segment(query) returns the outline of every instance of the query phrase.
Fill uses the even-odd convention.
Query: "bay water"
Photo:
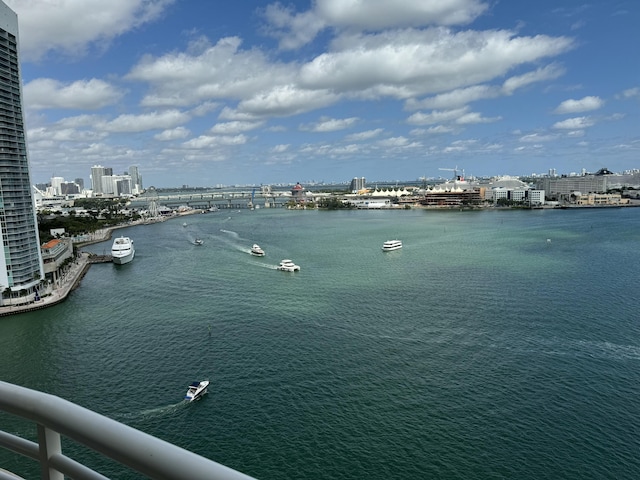
[[[640,208],[464,212],[412,210],[345,211],[223,210],[115,231],[134,238],[137,254],[130,265],[94,264],[66,302],[45,310],[0,319],[0,379],[61,397],[260,479],[331,479],[640,478],[640,322],[639,318]],[[65,440],[63,450],[113,478],[142,478]],[[0,466],[37,479],[39,470],[32,460],[1,451]],[[0,428],[35,440],[34,426],[2,413]],[[191,405],[181,401],[189,382],[210,379],[209,394]],[[280,272],[275,267],[285,257],[302,266],[299,273]],[[404,242],[401,251],[381,252],[382,242],[397,238]],[[100,254],[109,252],[111,240],[83,248]],[[265,257],[250,256],[249,249],[256,242],[268,253]],[[202,246],[193,245],[195,237],[205,240]]]

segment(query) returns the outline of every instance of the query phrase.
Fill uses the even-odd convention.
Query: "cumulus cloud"
[[[21,56],[25,59],[37,60],[53,50],[68,55],[86,55],[90,48],[102,49],[113,39],[142,25],[157,19],[176,0],[59,0],[53,1],[31,0],[5,0],[6,4],[17,13],[19,19]]]
[[[142,107],[172,107],[192,105],[204,101],[219,99],[244,99],[271,89],[276,85],[288,84],[296,75],[295,65],[287,65],[271,61],[265,54],[256,49],[241,50],[242,40],[238,37],[226,37],[221,39],[213,46],[204,41],[199,42],[197,47],[187,52],[174,52],[157,57],[146,54],[130,71],[124,79],[148,84],[152,88],[142,101]]]
[[[466,107],[456,109],[446,110],[435,110],[429,113],[415,112],[417,113],[411,115],[407,120],[408,124],[421,125],[426,125],[453,121],[468,113],[468,107]]]
[[[335,119],[323,117],[320,121],[313,124],[301,125],[300,130],[315,132],[330,132],[342,130],[349,128],[355,124],[359,120],[357,117],[353,117],[341,119]]]
[[[431,26],[436,25],[448,26],[468,24],[488,9],[488,4],[478,0],[443,0],[435,1],[413,0],[369,0],[365,2],[357,0],[316,0],[310,10],[297,13],[290,7],[286,7],[279,3],[273,4],[264,9],[264,16],[268,24],[266,31],[272,36],[279,39],[281,49],[293,49],[298,48],[310,42],[325,28],[348,31],[377,31],[388,29]]]
[[[283,153],[290,149],[290,144],[278,144],[280,145],[276,145],[270,150],[274,153]]]
[[[595,110],[601,108],[604,103],[602,99],[596,96],[587,96],[579,100],[569,99],[562,102],[553,112],[557,114],[569,114]]]
[[[355,141],[364,141],[369,140],[376,137],[380,135],[385,131],[381,128],[376,128],[378,129],[374,129],[356,133],[348,135],[344,138],[348,141],[354,142]]]
[[[98,109],[118,102],[124,93],[107,82],[98,79],[80,80],[66,84],[56,80],[44,78],[31,81],[24,86],[24,100],[26,108],[37,110],[48,109],[72,109],[89,110]]]
[[[183,127],[177,127],[173,129],[168,129],[158,134],[154,135],[154,138],[159,141],[163,141],[180,140],[188,137],[190,133],[189,130]]]
[[[233,121],[229,122],[219,123],[213,126],[210,130],[211,134],[231,135],[243,132],[252,130],[260,127],[264,122]]]
[[[576,130],[586,128],[594,125],[596,123],[592,118],[585,116],[581,117],[577,117],[571,118],[558,122],[553,125],[553,128],[557,129],[568,130]]]
[[[334,50],[319,55],[300,68],[300,85],[310,89],[330,89],[330,91],[373,96],[394,96],[398,98],[407,98],[424,94],[439,93],[483,83],[504,75],[518,66],[556,55],[573,48],[573,41],[566,37],[551,37],[543,35],[532,37],[517,37],[514,33],[505,30],[495,31],[469,31],[455,32],[442,27],[424,30],[411,29],[368,35],[360,34],[342,37],[340,42],[334,45]]]
[[[133,115],[129,114],[121,115],[110,121],[103,124],[100,127],[109,132],[139,132],[157,129],[167,129],[175,127],[188,121],[190,117],[186,114],[177,110],[167,110],[169,111],[146,113],[147,114]]]

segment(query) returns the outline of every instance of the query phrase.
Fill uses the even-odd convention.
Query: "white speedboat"
[[[292,260],[288,259],[283,259],[280,263],[278,267],[277,266],[278,270],[291,272],[298,271],[300,270],[300,266],[294,264]]]
[[[207,389],[210,382],[206,380],[201,381],[195,381],[190,384],[184,398],[187,401],[191,402],[200,398],[206,393],[207,393]]]
[[[112,245],[111,254],[112,255],[113,263],[122,265],[130,262],[134,258],[135,252],[134,244],[133,240],[128,237],[121,236],[115,239]]]
[[[264,251],[258,244],[254,244],[251,249],[250,252],[252,255],[259,256],[265,256],[265,252]]]
[[[384,242],[382,248],[383,251],[391,251],[396,250],[402,248],[402,242],[399,240],[390,240]]]
[[[194,245],[199,246],[203,245],[204,243],[205,242],[201,239],[197,238],[194,241]]]

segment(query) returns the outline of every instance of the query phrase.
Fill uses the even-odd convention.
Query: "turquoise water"
[[[95,264],[66,302],[47,310],[0,319],[0,379],[60,396],[260,479],[558,478],[640,478],[640,324],[638,313],[640,208],[619,209],[461,212],[405,211],[223,211],[184,218],[121,231],[136,240],[136,259],[129,265]],[[140,478],[108,462],[64,443],[66,449],[113,478]],[[38,471],[32,461],[0,451],[0,464],[34,479]],[[190,381],[206,378],[212,381],[209,395],[192,405],[180,402]],[[33,438],[34,428],[6,416],[0,416],[2,428]],[[274,270],[282,258],[291,258],[302,270],[293,274]],[[404,242],[402,250],[382,253],[382,242],[396,237]],[[260,244],[268,254],[261,259],[248,254],[252,243]],[[86,248],[99,254],[109,250],[110,241]],[[190,244],[196,236],[206,241],[202,247]]]

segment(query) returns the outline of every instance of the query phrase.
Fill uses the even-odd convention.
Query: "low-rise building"
[[[593,193],[583,194],[579,192],[575,192],[571,195],[576,205],[592,206],[607,205],[625,205],[629,203],[629,198],[622,198],[620,194],[613,193],[611,194],[599,194]]]
[[[61,270],[64,265],[66,260],[73,257],[73,250],[72,239],[64,237],[51,240],[43,245],[41,247],[45,277],[45,279],[50,281],[52,283],[56,283],[63,272]]]

